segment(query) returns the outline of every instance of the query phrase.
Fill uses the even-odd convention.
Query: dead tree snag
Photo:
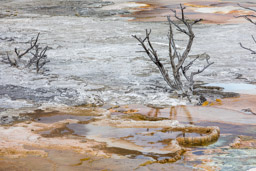
[[[146,35],[143,39],[134,35],[132,36],[138,40],[141,46],[143,47],[144,51],[155,64],[160,71],[164,79],[172,90],[174,90],[183,96],[187,96],[189,100],[193,92],[194,76],[203,72],[208,67],[213,64],[213,62],[209,62],[209,58],[206,59],[207,64],[201,69],[199,69],[195,72],[188,73],[190,68],[199,57],[189,62],[190,63],[185,62],[188,58],[193,42],[195,36],[192,29],[193,25],[203,20],[201,19],[192,21],[185,18],[184,12],[185,6],[184,8],[180,3],[181,17],[178,16],[175,10],[171,10],[174,14],[174,18],[181,22],[185,26],[185,30],[176,23],[176,22],[172,20],[170,16],[167,17],[169,28],[168,38],[169,40],[169,57],[172,70],[172,79],[167,70],[161,62],[158,55],[151,42],[150,39],[151,30],[146,30]],[[188,41],[185,49],[182,53],[178,51],[174,37],[173,26],[180,32],[185,33],[188,37]]]
[[[12,66],[16,67],[20,67],[27,68],[34,67],[37,73],[38,73],[43,66],[50,61],[47,58],[46,51],[48,50],[48,46],[44,47],[45,48],[40,47],[40,45],[38,42],[39,37],[40,33],[38,33],[36,39],[32,38],[30,42],[30,47],[25,50],[24,52],[20,52],[16,47],[14,50],[16,56],[12,58],[11,59],[8,53],[7,54],[7,58],[4,58],[3,60],[4,62],[9,64]]]

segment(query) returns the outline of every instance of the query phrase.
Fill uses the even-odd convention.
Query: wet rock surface
[[[181,146],[186,145],[194,146],[193,145],[199,146],[207,144],[217,140],[219,135],[219,131],[217,127],[203,127],[180,125],[176,122],[171,120],[152,121],[148,120],[140,121],[133,121],[130,119],[123,119],[103,109],[94,109],[82,108],[77,112],[73,111],[68,116],[60,111],[55,111],[47,112],[38,110],[27,115],[36,117],[31,121],[21,122],[2,129],[1,140],[1,147],[0,154],[6,157],[18,157],[25,158],[33,155],[39,157],[47,157],[50,149],[54,146],[56,150],[69,150],[74,151],[80,154],[86,154],[90,156],[95,154],[99,157],[107,157],[123,159],[143,159],[141,164],[136,167],[143,167],[149,165],[160,163],[164,164],[179,161],[186,150]],[[191,140],[187,138],[178,136],[186,131],[186,136],[195,138]],[[217,134],[212,138],[205,138],[204,134],[209,137],[217,130]],[[9,133],[14,134],[15,131],[16,136],[4,137]],[[87,157],[89,161],[91,157]],[[11,142],[9,145],[7,142]],[[73,166],[79,166],[79,164]]]
[[[55,167],[73,170],[107,168],[114,170],[120,170],[116,162],[127,162],[120,168],[134,169],[138,170],[168,168],[173,168],[173,170],[206,169],[210,170],[223,169],[250,169],[254,167],[252,163],[255,150],[255,136],[252,131],[256,125],[239,124],[231,123],[229,118],[218,122],[204,121],[194,122],[194,125],[182,125],[175,121],[161,118],[152,120],[151,117],[163,116],[166,109],[162,108],[156,113],[153,112],[154,108],[142,107],[137,106],[137,110],[131,106],[114,106],[108,110],[98,108],[76,107],[58,108],[51,110],[37,110],[31,113],[21,115],[30,117],[29,121],[17,123],[11,126],[0,127],[2,135],[1,147],[0,154],[4,155],[0,161],[1,163],[0,168],[15,168],[10,161],[16,161],[23,168],[32,168],[39,170],[37,166],[28,163],[29,159],[33,158],[41,163],[40,168]],[[138,120],[138,116],[132,115],[138,113],[144,113],[149,110],[148,117]],[[235,164],[238,153],[244,159]],[[216,110],[215,113],[207,114],[208,117],[214,117],[220,111]],[[216,129],[219,138],[215,139],[213,134]],[[17,135],[15,136],[4,136],[8,134]],[[196,118],[192,111],[191,117]],[[220,162],[225,158],[225,164]],[[245,161],[248,165],[241,165]],[[184,119],[177,119],[182,122]],[[245,119],[250,120],[250,116]],[[246,150],[248,148],[252,149],[250,151]],[[72,161],[69,159],[72,155]],[[103,164],[107,162],[108,166]]]

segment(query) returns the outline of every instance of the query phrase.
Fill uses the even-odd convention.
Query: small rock
[[[243,109],[240,111],[247,113],[247,114],[251,114],[256,115],[256,113],[255,113],[249,108],[245,109]]]
[[[200,95],[199,98],[199,103],[202,104],[208,100],[202,95]]]

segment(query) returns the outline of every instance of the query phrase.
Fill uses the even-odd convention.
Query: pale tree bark
[[[193,94],[194,76],[203,72],[208,67],[214,63],[209,61],[209,59],[206,59],[206,65],[201,69],[199,69],[195,72],[191,72],[188,75],[188,71],[190,68],[198,58],[198,57],[185,65],[185,61],[187,60],[195,37],[194,33],[192,29],[193,25],[203,20],[201,19],[191,21],[185,18],[184,11],[185,7],[180,4],[181,17],[178,16],[175,10],[171,10],[174,14],[174,18],[182,23],[185,27],[185,29],[179,26],[176,22],[172,20],[170,16],[167,17],[169,28],[168,38],[169,40],[169,58],[172,70],[171,78],[168,72],[162,63],[160,62],[159,57],[150,40],[151,30],[146,30],[146,35],[143,39],[135,35],[132,36],[138,40],[144,51],[149,57],[156,65],[160,71],[164,79],[172,90],[174,90],[185,96],[187,96],[190,102],[190,96]],[[185,33],[188,37],[188,41],[185,49],[182,53],[178,51],[174,37],[173,26],[180,32]]]

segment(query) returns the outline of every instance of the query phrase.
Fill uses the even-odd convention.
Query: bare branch
[[[193,79],[194,76],[201,73],[211,65],[215,63],[213,62],[209,62],[208,59],[206,59],[207,63],[208,64],[201,69],[201,71],[199,68],[197,72],[191,72],[190,81],[192,84],[194,82]]]
[[[157,53],[154,49],[151,43],[149,38],[151,31],[150,29],[149,33],[146,29],[146,37],[142,40],[140,37],[138,37],[135,35],[132,36],[139,41],[141,45],[142,46],[149,57],[155,64],[157,66],[161,73],[164,78],[164,79],[167,83],[172,89],[176,89],[176,85],[172,82],[167,71],[164,67],[162,63],[159,60]],[[149,48],[147,48],[146,44],[145,46],[145,41],[142,41],[145,40],[146,40],[148,44]]]
[[[242,48],[247,50],[251,52],[251,54],[256,54],[256,51],[253,50],[249,48],[243,46],[242,43],[239,43]]]
[[[197,20],[195,20],[197,21],[191,24],[184,18],[184,9],[181,4],[180,6],[181,8],[181,12],[183,17],[180,19],[180,18],[176,16],[177,19],[181,20],[187,28],[187,30],[189,31],[183,32],[189,36],[189,40],[187,44],[186,48],[182,55],[176,68],[177,69],[181,68],[181,66],[182,66],[190,51],[192,46],[194,37],[195,37],[193,32],[192,29],[192,25],[201,21],[202,21],[201,19]],[[176,15],[176,13],[174,14]]]
[[[40,47],[40,45],[38,42],[39,37],[40,33],[38,33],[36,38],[34,41],[33,37],[30,42],[30,47],[27,49],[22,53],[19,52],[17,48],[14,49],[15,55],[16,53],[16,58],[10,59],[8,52],[7,55],[7,62],[12,66],[14,66],[19,67],[20,65],[19,63],[21,58],[25,55],[28,54],[28,60],[23,60],[27,62],[27,64],[24,64],[22,61],[22,66],[25,66],[23,67],[28,68],[32,66],[33,65],[35,65],[37,73],[38,73],[41,68],[47,63],[50,61],[47,59],[46,51],[48,50],[48,46],[44,47],[45,48]],[[29,59],[29,56],[33,55]]]
[[[235,16],[235,18],[239,18],[242,17],[246,19],[248,21],[255,25],[256,25],[256,21],[255,23],[250,17],[256,17],[255,15],[242,15],[238,16]]]
[[[187,73],[187,72],[193,64],[200,56],[198,55],[195,59],[190,62],[184,67],[182,65],[181,69],[184,76],[187,80],[187,81],[191,81],[190,80],[186,73]]]
[[[192,65],[200,56],[198,54],[198,56],[184,67],[185,71],[189,70],[189,69]]]
[[[47,54],[46,56],[45,54],[48,48],[48,46],[47,46],[40,51],[42,52],[39,52],[39,46],[35,46],[36,50],[36,52],[34,56],[31,60],[30,62],[31,64],[34,63],[36,64],[36,68],[37,72],[38,73],[41,68],[47,63],[50,62],[45,58],[47,58]],[[42,62],[40,61],[43,60]]]
[[[174,60],[176,56],[179,59],[177,52],[176,44],[175,43],[173,33],[171,21],[170,17],[169,16],[167,17],[169,24],[169,37],[168,35],[169,39],[169,56],[173,72],[174,71],[176,71],[176,66]],[[171,52],[174,51],[174,53]]]
[[[253,35],[251,35],[254,42],[255,44],[256,42],[256,40]]]
[[[155,63],[154,57],[152,55],[149,50],[144,43],[144,42],[141,38],[136,36],[137,35],[131,35],[140,42],[140,44],[144,49],[147,54],[154,63]]]
[[[241,7],[242,8],[250,10],[256,12],[256,10],[248,7],[245,7],[241,5],[238,3],[237,5]]]
[[[37,44],[40,33],[38,33],[36,38],[34,42],[32,37],[32,40],[31,38],[30,46],[26,51],[21,54],[20,55],[18,51],[17,48],[15,48],[15,52],[19,60],[21,58],[36,46]]]
[[[239,16],[233,16],[236,18],[242,17],[246,19],[248,21],[255,25],[256,25],[256,21],[255,23],[251,18],[256,18],[256,15],[241,15]],[[241,42],[239,43],[242,48],[247,50],[251,52],[251,54],[256,54],[256,51],[251,49],[252,48],[250,48],[243,46],[243,45]],[[241,5],[238,3],[238,7],[239,5],[240,7],[251,11],[256,12],[256,10],[248,7],[245,7]],[[255,44],[256,42],[256,40],[252,34],[252,38],[254,42]]]
[[[201,19],[197,19],[190,25],[193,25],[202,21],[204,20],[200,18]]]
[[[182,21],[186,20],[185,19],[184,14],[184,9],[187,7],[183,7],[180,3],[180,7],[182,14]]]
[[[48,46],[46,46],[41,52],[39,56],[38,57],[38,58],[36,62],[37,74],[39,71],[45,64],[49,62],[46,58],[48,56],[46,55],[45,54],[48,48]],[[44,60],[42,63],[41,60],[44,59]]]
[[[173,24],[177,29],[179,31],[184,33],[188,35],[188,33],[184,28],[183,30],[180,26],[170,19],[170,17],[168,17],[168,19],[169,23]],[[182,19],[178,17],[177,18],[176,11],[174,10],[172,10],[175,15],[175,18],[179,20],[180,21],[182,21]]]
[[[233,16],[236,18],[247,17],[251,17],[256,18],[256,15],[240,15],[238,16]]]
[[[241,18],[241,17],[246,19],[248,21],[255,25],[256,25],[256,21],[255,23],[251,18],[256,18],[256,15],[242,15],[238,16],[233,16],[236,18]],[[237,5],[241,7],[242,8],[255,12],[256,12],[256,10],[248,7],[245,7],[241,5],[238,3]]]

